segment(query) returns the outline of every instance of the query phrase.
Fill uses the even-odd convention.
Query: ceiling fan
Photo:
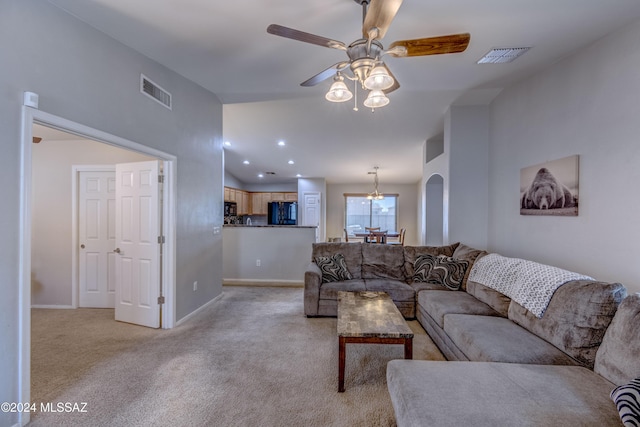
[[[268,33],[312,44],[345,51],[349,59],[336,63],[300,84],[306,87],[313,86],[333,76],[334,82],[326,96],[327,100],[334,102],[348,101],[353,96],[344,82],[344,77],[350,80],[359,82],[363,89],[370,91],[364,105],[371,108],[376,108],[386,105],[389,101],[386,94],[398,89],[400,85],[382,59],[385,54],[394,57],[404,57],[421,56],[463,52],[469,44],[470,34],[466,33],[418,39],[394,41],[386,51],[381,42],[402,3],[402,0],[353,0],[363,7],[363,38],[352,42],[349,46],[342,42],[275,24],[269,25],[267,29]],[[349,69],[352,75],[345,73]]]

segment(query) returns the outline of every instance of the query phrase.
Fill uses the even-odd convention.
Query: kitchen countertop
[[[236,224],[224,224],[223,227],[236,228],[242,228],[240,227],[249,228],[317,228],[317,226],[312,226],[290,225],[258,225]]]

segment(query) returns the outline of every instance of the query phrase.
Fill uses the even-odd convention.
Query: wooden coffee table
[[[337,327],[339,342],[339,392],[344,392],[345,352],[347,343],[400,344],[404,344],[404,359],[413,359],[413,333],[389,295],[384,292],[372,292],[366,291],[352,292],[338,291],[338,316]]]

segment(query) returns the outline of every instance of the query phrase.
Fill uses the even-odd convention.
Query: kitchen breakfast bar
[[[303,286],[304,280],[304,272],[311,259],[312,245],[316,240],[316,226],[224,224],[223,229],[223,284],[228,285]]]

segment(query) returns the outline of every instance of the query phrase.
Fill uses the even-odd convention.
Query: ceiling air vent
[[[140,84],[140,88],[141,92],[157,102],[161,104],[170,110],[172,109],[172,99],[171,94],[162,88],[142,74],[141,75]]]
[[[507,63],[511,62],[528,51],[531,47],[520,47],[516,48],[497,48],[493,49],[482,57],[481,59],[476,62],[479,64],[490,64]]]

